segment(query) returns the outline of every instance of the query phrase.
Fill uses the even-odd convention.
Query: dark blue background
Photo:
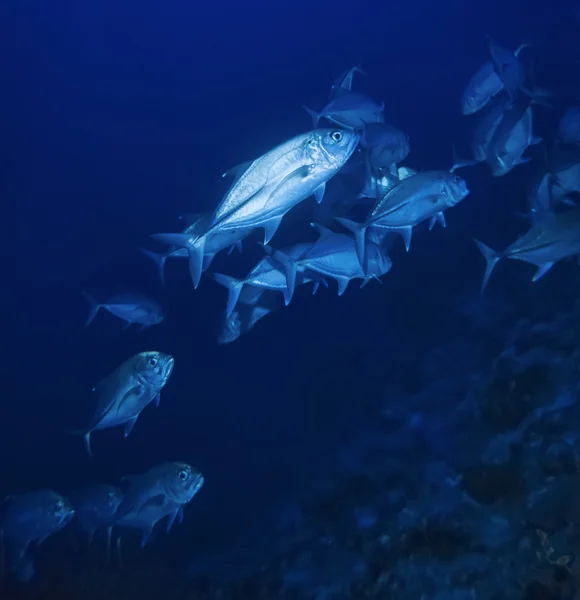
[[[368,76],[354,83],[385,104],[386,118],[409,133],[413,149],[407,163],[415,168],[448,168],[452,161],[452,143],[464,134],[467,121],[460,116],[458,98],[469,76],[486,58],[483,38],[488,32],[510,47],[531,40],[538,44],[529,52],[540,85],[557,91],[558,108],[579,101],[578,78],[580,67],[578,5],[533,2],[307,2],[303,0],[268,2],[86,1],[1,3],[0,38],[3,58],[0,93],[2,237],[0,456],[1,493],[49,486],[64,491],[92,480],[111,481],[164,460],[185,460],[205,472],[206,486],[187,512],[198,532],[188,538],[192,548],[228,542],[240,528],[284,498],[329,475],[336,466],[340,445],[366,416],[365,407],[382,389],[366,379],[369,363],[390,366],[403,356],[416,358],[459,326],[454,313],[465,294],[477,294],[484,263],[469,238],[477,236],[496,248],[507,244],[524,226],[512,212],[523,208],[525,185],[534,167],[528,166],[495,181],[484,168],[464,172],[473,194],[448,215],[448,229],[416,236],[408,257],[397,247],[394,267],[383,285],[353,286],[339,299],[334,285],[314,298],[302,289],[290,308],[265,319],[249,335],[229,346],[216,346],[216,327],[225,303],[225,291],[207,279],[193,292],[184,264],[169,264],[166,290],[159,285],[153,266],[135,250],[151,233],[177,230],[179,214],[213,209],[225,191],[222,171],[254,157],[311,125],[301,104],[321,108],[334,77],[352,64],[362,64]],[[94,435],[95,463],[89,463],[81,441],[64,432],[85,422],[93,408],[90,388],[128,356],[144,349],[166,350],[176,356],[176,367],[158,409],[148,407],[128,440],[117,430]],[[87,311],[81,289],[102,298],[119,291],[141,291],[157,297],[167,309],[166,322],[146,332],[123,332],[115,319],[101,314],[90,328],[83,329]],[[508,286],[521,297],[531,293],[530,270],[520,265],[516,272],[500,269],[492,287]],[[532,289],[539,296],[577,273],[565,264]],[[549,139],[560,113],[537,109],[537,133]],[[221,271],[245,270],[251,263],[235,258],[218,262]],[[247,257],[259,256],[250,246]]]

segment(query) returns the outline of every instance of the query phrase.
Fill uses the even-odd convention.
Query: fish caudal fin
[[[486,267],[481,287],[482,295],[487,285],[489,279],[494,269],[499,261],[502,257],[502,255],[488,247],[478,240],[474,238],[474,241],[482,254],[486,261]]]
[[[345,218],[337,218],[334,219],[354,234],[355,241],[355,245],[358,258],[362,268],[364,268],[365,245],[366,231],[367,227],[364,225]]]
[[[93,297],[89,294],[85,292],[81,292],[89,304],[89,313],[85,325],[85,327],[89,326],[96,316],[101,307]]]
[[[229,317],[232,313],[238,301],[241,292],[243,288],[244,282],[230,276],[218,273],[214,273],[213,276],[214,280],[228,289],[228,297],[226,309],[226,316]]]
[[[188,251],[189,257],[189,268],[194,288],[198,287],[203,269],[203,264],[205,244],[206,238],[205,234],[197,237],[192,237],[191,234],[175,233],[171,234],[155,234],[150,237],[160,242],[184,248]]]
[[[140,252],[146,256],[152,259],[157,266],[160,278],[161,283],[165,288],[165,275],[164,277],[165,269],[165,264],[167,259],[167,255],[151,251],[143,248],[139,248]]]

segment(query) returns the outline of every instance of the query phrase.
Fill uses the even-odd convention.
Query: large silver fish
[[[0,533],[7,547],[8,560],[11,570],[20,581],[29,581],[34,575],[34,563],[28,552],[29,547],[32,542],[42,543],[46,538],[60,530],[71,521],[74,516],[74,510],[69,501],[61,495],[51,490],[39,490],[21,494],[15,494],[8,497],[8,504],[0,528]]]
[[[567,257],[580,255],[580,209],[578,208],[551,215],[533,224],[529,231],[502,252],[497,252],[486,246],[482,242],[475,240],[476,244],[486,260],[486,268],[481,288],[483,292],[494,269],[499,261],[503,258],[518,260],[534,264],[537,268],[533,278],[534,282],[541,278],[557,262]]]
[[[166,384],[173,371],[174,360],[171,355],[155,351],[140,352],[126,361],[121,365],[110,375],[97,384],[93,391],[98,395],[98,403],[90,426],[82,432],[88,453],[92,455],[90,437],[93,431],[124,425],[124,437],[128,436],[132,430],[141,411],[152,402],[159,404],[161,390]]]
[[[493,62],[488,61],[481,66],[471,78],[463,92],[461,100],[462,115],[470,115],[476,113],[488,104],[504,87],[502,80],[495,70]]]
[[[444,227],[445,221],[443,213],[447,209],[454,206],[469,195],[469,190],[463,179],[447,171],[423,171],[403,180],[380,200],[363,223],[357,223],[347,219],[337,218],[338,222],[354,233],[359,260],[364,264],[366,231],[370,227],[380,227],[396,231],[403,237],[406,249],[410,247],[412,228],[425,220],[429,220],[431,228],[438,220]]]
[[[319,129],[295,137],[272,150],[240,170],[241,174],[236,180],[216,210],[212,223],[206,230],[188,238],[183,244],[188,249],[190,270],[194,286],[198,286],[202,270],[205,247],[208,237],[232,230],[250,230],[260,227],[264,229],[264,243],[268,243],[278,228],[285,214],[296,205],[314,194],[318,202],[322,201],[326,184],[342,167],[350,157],[358,144],[359,136],[351,132],[328,129]]]
[[[132,324],[140,324],[144,328],[160,323],[164,317],[163,309],[158,302],[141,294],[135,293],[127,293],[114,296],[105,302],[99,304],[91,295],[82,292],[90,306],[90,311],[85,326],[87,326],[93,321],[100,309],[103,309],[127,322],[125,327],[129,327]]]

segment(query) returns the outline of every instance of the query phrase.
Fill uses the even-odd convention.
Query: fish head
[[[161,481],[161,487],[165,495],[171,500],[179,504],[184,504],[190,501],[200,489],[204,482],[204,477],[198,470],[185,463],[174,462],[166,465],[164,469],[163,481]]]
[[[305,153],[312,165],[325,170],[338,171],[347,161],[351,157],[359,142],[360,136],[354,132],[338,129],[318,129],[312,131],[305,141]]]
[[[144,380],[148,384],[159,388],[163,387],[173,372],[174,362],[174,358],[170,355],[162,352],[154,351],[147,351],[138,354],[136,358],[135,369],[137,371],[139,378]]]
[[[464,179],[459,176],[452,173],[449,173],[445,178],[443,182],[442,196],[445,203],[449,208],[454,206],[469,195],[470,191]]]

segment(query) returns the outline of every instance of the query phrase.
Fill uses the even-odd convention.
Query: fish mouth
[[[172,356],[169,356],[164,366],[162,375],[164,379],[168,379],[171,375],[173,371],[175,360]]]

